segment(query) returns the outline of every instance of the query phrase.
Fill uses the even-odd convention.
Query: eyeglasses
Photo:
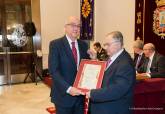
[[[149,51],[153,49],[151,49],[143,49],[143,51]]]
[[[110,47],[112,44],[120,42],[121,41],[113,41],[115,42],[107,43],[103,44],[104,47],[108,47],[106,46]]]
[[[76,24],[71,23],[69,24],[65,24],[67,25],[73,27],[71,28],[76,28],[80,29],[81,26],[80,25],[76,25]]]

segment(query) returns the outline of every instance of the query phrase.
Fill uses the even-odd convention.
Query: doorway
[[[26,74],[32,71],[32,61],[33,47],[33,43],[32,38],[27,38],[24,34],[23,30],[22,29],[24,23],[32,21],[31,4],[31,0],[0,0],[0,85],[12,83],[16,83],[23,82],[24,78],[25,78]]]

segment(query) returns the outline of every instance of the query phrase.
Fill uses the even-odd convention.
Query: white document
[[[95,65],[89,64],[85,64],[83,69],[79,85],[80,88],[89,89],[89,90],[94,89],[96,89],[97,84],[99,75],[100,74],[101,66],[102,65]]]

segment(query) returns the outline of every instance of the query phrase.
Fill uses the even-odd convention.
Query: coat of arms
[[[157,0],[155,1],[157,5],[157,7],[154,12],[153,17],[153,21],[154,19],[153,24],[153,29],[154,33],[161,37],[163,40],[165,36],[165,0]]]

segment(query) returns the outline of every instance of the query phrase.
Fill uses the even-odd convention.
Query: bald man
[[[144,45],[143,50],[144,53],[147,58],[143,64],[138,70],[138,72],[137,70],[139,76],[148,76],[149,78],[164,77],[165,77],[165,57],[157,52],[156,52],[154,44],[150,43],[148,43]]]
[[[88,47],[86,43],[76,38],[78,38],[80,34],[80,21],[77,17],[71,16],[66,22],[64,29],[65,29],[65,35],[61,38],[59,38],[50,42],[49,53],[49,71],[52,77],[53,81],[53,83],[51,89],[51,101],[55,104],[56,108],[56,114],[83,114],[84,99],[83,94],[81,91],[73,87],[72,86],[74,82],[79,64],[82,58],[83,59],[88,59],[89,57],[88,52],[87,54]]]

